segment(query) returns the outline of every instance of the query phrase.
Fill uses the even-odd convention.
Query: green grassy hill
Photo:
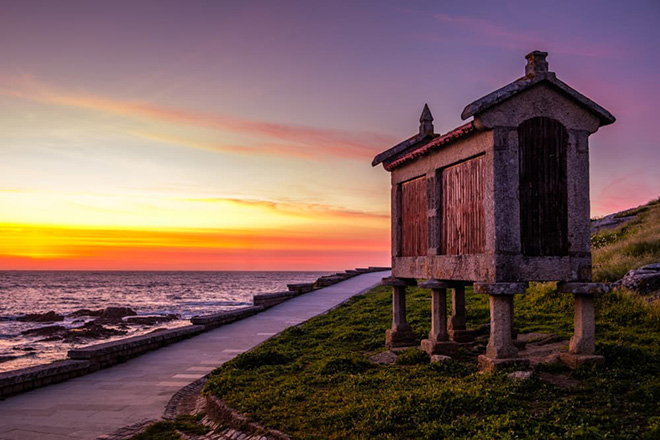
[[[597,298],[597,351],[606,357],[605,365],[583,367],[573,372],[559,365],[544,367],[529,381],[513,382],[504,373],[486,374],[477,372],[476,352],[465,352],[455,361],[431,364],[422,352],[414,349],[399,356],[397,365],[374,365],[368,361],[369,356],[384,350],[384,336],[391,319],[391,294],[388,288],[381,287],[355,298],[332,312],[290,329],[216,370],[207,385],[206,392],[216,394],[230,406],[268,427],[281,430],[298,439],[660,439],[660,305],[649,305],[635,294],[625,291],[612,292]],[[626,225],[594,236],[594,275],[597,280],[616,280],[628,270],[660,259],[660,205],[657,201],[641,209],[637,218]],[[569,338],[572,333],[573,295],[558,294],[553,283],[533,284],[526,294],[517,296],[515,323],[520,332],[548,332]],[[429,290],[409,289],[408,306],[409,322],[421,338],[429,332],[431,312]],[[474,328],[489,321],[488,298],[467,292],[468,326]]]
[[[636,218],[614,229],[603,231],[593,235],[591,240],[593,265],[593,276],[595,281],[612,282],[622,278],[628,271],[651,263],[660,262],[660,198],[636,209],[623,212],[617,215],[626,216],[635,215]]]

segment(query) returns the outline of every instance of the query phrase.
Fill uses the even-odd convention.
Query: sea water
[[[59,359],[64,359],[69,349],[147,333],[157,328],[172,328],[190,324],[189,319],[194,316],[249,306],[254,294],[286,290],[286,284],[312,282],[328,272],[252,272],[220,271],[216,272],[168,271],[157,272],[142,271],[0,271],[0,371],[4,371],[47,363]],[[66,315],[80,309],[100,310],[110,306],[129,307],[139,315],[156,316],[172,314],[177,315],[178,319],[152,325],[139,325],[121,326],[126,334],[100,340],[82,340],[74,342],[65,342],[38,336],[22,335],[27,330],[52,325],[61,325],[68,328],[75,328],[94,318],[70,317]],[[29,313],[43,313],[53,311],[65,316],[64,322],[46,323],[24,322],[18,321],[19,317]]]

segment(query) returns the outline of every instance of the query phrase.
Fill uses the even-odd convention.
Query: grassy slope
[[[513,383],[503,374],[478,374],[474,356],[467,355],[446,364],[430,364],[422,357],[410,354],[405,356],[412,365],[373,365],[367,361],[368,356],[384,349],[384,332],[390,326],[391,302],[389,289],[381,287],[354,299],[329,314],[315,318],[302,326],[291,328],[251,352],[243,354],[216,371],[205,391],[217,394],[230,405],[269,427],[278,428],[299,439],[398,439],[403,438],[426,439],[451,438],[481,439],[500,438],[561,438],[590,439],[613,438],[642,439],[660,438],[660,310],[627,292],[608,293],[597,300],[597,350],[606,356],[606,365],[596,368],[584,368],[569,374],[582,382],[574,389],[559,388],[536,379],[523,383]],[[522,332],[537,331],[558,333],[569,338],[572,332],[573,302],[571,295],[558,295],[552,284],[538,284],[516,299],[516,325]],[[594,252],[594,260],[604,264],[611,247],[619,250],[643,246],[640,237],[652,242],[658,238],[658,208],[656,203],[615,240]],[[408,298],[409,321],[420,337],[428,332],[430,323],[430,294],[422,289],[411,289]],[[467,302],[470,328],[489,321],[487,298],[468,293]],[[632,260],[615,263],[618,271]],[[595,274],[609,273],[600,266]]]
[[[615,281],[621,278],[629,270],[638,268],[646,264],[660,262],[660,198],[635,211],[638,215],[636,219],[622,226],[612,230],[604,231],[592,237],[593,276],[595,281]]]

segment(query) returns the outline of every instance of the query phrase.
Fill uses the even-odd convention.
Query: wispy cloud
[[[8,82],[11,86],[0,87],[0,94],[16,98],[107,113],[135,119],[163,122],[185,126],[191,126],[214,130],[221,134],[238,134],[253,139],[269,142],[263,147],[250,146],[246,147],[217,144],[208,144],[158,133],[139,133],[145,137],[149,137],[196,148],[204,148],[238,154],[274,154],[307,157],[333,156],[345,158],[360,159],[368,158],[395,140],[376,133],[364,132],[354,132],[251,120],[221,114],[160,105],[144,101],[119,100],[87,93],[77,93],[59,90],[39,82],[30,77],[20,77]]]
[[[282,213],[293,214],[300,216],[315,218],[319,218],[319,216],[329,216],[335,219],[339,218],[348,219],[358,219],[380,221],[387,226],[387,222],[390,218],[390,213],[375,213],[351,210],[320,204],[298,202],[294,203],[278,201],[217,197],[219,198],[191,198],[183,199],[184,201],[206,203],[230,203],[241,206],[258,207],[263,208]]]
[[[597,57],[602,57],[614,55],[616,50],[610,45],[580,42],[574,38],[566,40],[560,37],[516,31],[492,21],[478,17],[462,16],[439,13],[433,16],[440,22],[453,28],[452,31],[461,31],[469,36],[468,44],[492,47],[502,47],[510,49],[527,50],[535,48],[545,49],[557,53]]]
[[[295,157],[304,159],[321,160],[328,157],[336,157],[361,160],[370,159],[378,149],[371,147],[357,147],[353,144],[340,142],[319,147],[304,143],[263,141],[257,142],[247,142],[240,144],[233,142],[210,142],[187,137],[155,132],[137,131],[130,131],[132,135],[158,142],[200,149],[247,156],[260,156],[265,155]]]

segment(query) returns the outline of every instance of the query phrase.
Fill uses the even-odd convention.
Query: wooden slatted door
[[[565,127],[559,122],[551,118],[537,117],[525,121],[518,127],[519,143],[519,179],[521,234],[522,254],[532,256],[562,256],[568,254],[567,171],[566,153],[568,137]]]
[[[451,255],[484,253],[486,237],[485,230],[484,197],[484,156],[480,156],[442,170],[442,227],[441,254]]]
[[[401,256],[423,256],[427,255],[428,249],[428,218],[427,195],[427,186],[425,177],[420,177],[403,183],[401,189],[401,217],[402,223]]]

